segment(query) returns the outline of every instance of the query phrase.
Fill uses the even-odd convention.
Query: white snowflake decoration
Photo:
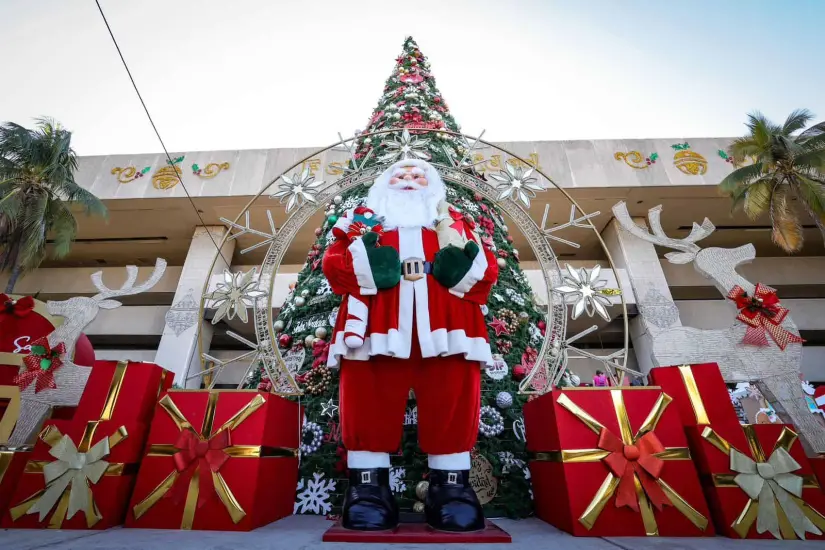
[[[390,468],[390,487],[392,492],[397,494],[402,492],[406,490],[406,485],[404,481],[404,477],[406,474],[406,470],[402,467],[397,468]]]
[[[329,514],[333,506],[329,500],[331,493],[336,489],[336,481],[324,479],[324,473],[315,472],[311,480],[305,485],[305,479],[301,479],[297,486],[297,497],[294,507],[293,514],[305,514],[309,513],[318,514]]]
[[[212,320],[212,325],[216,324],[222,319],[232,320],[237,315],[244,324],[248,321],[247,308],[255,299],[266,296],[267,292],[257,289],[258,281],[254,279],[258,268],[253,267],[250,271],[233,273],[228,270],[224,270],[223,277],[224,281],[217,284],[217,289],[205,296],[214,301],[213,305],[217,310]]]
[[[385,140],[384,144],[387,152],[378,159],[381,161],[391,161],[409,159],[419,159],[428,160],[432,157],[426,150],[431,140],[411,135],[407,128],[404,128],[400,136],[393,136],[393,138]]]
[[[324,184],[323,180],[315,181],[315,176],[311,174],[309,165],[308,164],[300,174],[296,172],[292,176],[282,175],[283,183],[279,185],[279,190],[270,197],[280,199],[281,203],[287,202],[286,208],[287,214],[296,206],[300,207],[307,203],[316,203],[318,188]]]
[[[505,169],[498,172],[489,174],[492,179],[497,182],[496,188],[499,192],[497,199],[500,201],[509,198],[520,201],[527,207],[530,208],[530,199],[536,197],[536,192],[540,192],[545,190],[537,183],[538,179],[530,176],[533,172],[533,168],[530,168],[525,171],[522,167],[518,167],[507,161],[504,167]]]
[[[502,303],[506,301],[504,297],[497,293],[493,293],[492,296],[493,298]]]
[[[551,290],[562,295],[565,303],[573,305],[572,312],[572,319],[577,319],[581,314],[586,312],[589,317],[593,317],[595,312],[607,321],[612,320],[606,308],[612,305],[610,299],[602,293],[607,283],[605,279],[599,279],[601,266],[597,265],[589,272],[583,268],[577,270],[566,263],[567,275],[563,276],[563,284]]]

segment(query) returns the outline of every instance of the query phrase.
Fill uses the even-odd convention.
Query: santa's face
[[[413,166],[402,166],[394,171],[389,181],[389,188],[395,190],[409,192],[425,189],[428,185],[428,181],[425,172],[421,168]]]

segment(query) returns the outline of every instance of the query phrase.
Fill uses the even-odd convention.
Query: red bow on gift
[[[0,294],[0,303],[3,307],[0,310],[0,319],[2,315],[12,315],[21,318],[27,316],[30,312],[34,310],[35,302],[33,298],[29,296],[26,296],[18,299],[14,299],[5,294]]]
[[[197,507],[200,508],[214,493],[214,483],[212,473],[217,473],[230,458],[223,450],[231,446],[229,430],[224,430],[216,434],[208,440],[202,440],[189,429],[182,430],[174,447],[179,450],[173,457],[176,469],[182,474],[171,493],[176,501],[183,502],[186,498],[191,477],[197,471],[199,475],[200,489],[198,495]]]
[[[736,318],[748,326],[742,343],[759,346],[768,346],[768,342],[765,332],[769,333],[776,344],[783,350],[791,343],[801,343],[805,340],[780,326],[790,311],[786,308],[782,307],[775,290],[758,282],[752,296],[743,289],[737,285],[732,288],[727,297],[735,302],[739,312]]]
[[[638,477],[643,489],[654,506],[660,511],[664,505],[670,505],[670,501],[656,481],[660,477],[664,464],[663,460],[655,455],[665,450],[657,436],[652,432],[647,433],[632,445],[624,445],[622,440],[608,430],[604,428],[600,431],[598,447],[611,453],[604,460],[613,474],[620,478],[615,505],[618,507],[627,506],[637,512],[640,512],[638,500],[635,489],[634,477]]]
[[[460,235],[465,238],[467,238],[467,227],[471,231],[475,229],[476,225],[470,216],[464,214],[451,206],[449,208],[449,214],[453,222],[449,227],[455,230]]]
[[[314,358],[312,368],[316,368],[320,366],[325,366],[328,359],[330,344],[330,342],[321,339],[317,339],[313,344],[313,349],[312,354]]]
[[[55,371],[63,366],[62,355],[66,353],[66,347],[63,342],[53,348],[49,345],[47,337],[42,337],[31,344],[31,353],[23,357],[23,362],[26,370],[15,377],[14,382],[22,391],[36,381],[35,393],[48,389],[53,389],[57,388],[54,377]]]

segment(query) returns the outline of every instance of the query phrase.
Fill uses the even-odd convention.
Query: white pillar
[[[681,326],[678,310],[674,302],[661,264],[653,244],[642,240],[624,231],[614,218],[602,231],[602,236],[617,268],[624,268],[631,283],[639,314],[629,322],[630,335],[640,371],[646,374],[652,367],[659,366],[653,355],[652,340],[653,335],[669,328]],[[646,228],[644,218],[634,218],[634,222]]]
[[[226,231],[225,227],[220,226],[196,227],[181,273],[174,297],[172,306],[166,316],[166,323],[155,359],[156,363],[175,373],[175,383],[182,387],[199,388],[199,379],[184,381],[187,372],[193,374],[201,370],[198,337],[199,328],[204,351],[208,353],[213,333],[213,326],[198,316],[201,296],[205,284],[214,273],[222,273],[228,266],[224,258],[230,262],[235,248],[235,240],[229,241],[221,248],[221,255],[213,265],[217,252],[215,244],[220,244]]]

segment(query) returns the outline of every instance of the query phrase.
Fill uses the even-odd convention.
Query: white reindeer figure
[[[138,273],[138,266],[127,266],[127,279],[119,289],[110,289],[102,283],[102,272],[95,272],[91,277],[94,285],[101,292],[91,297],[73,297],[63,301],[50,301],[46,303],[49,314],[63,316],[64,322],[48,335],[49,345],[53,347],[63,343],[66,347],[65,359],[61,368],[55,371],[54,377],[57,389],[47,389],[35,394],[35,383],[31,385],[21,392],[21,413],[8,442],[8,446],[20,446],[31,443],[38,428],[53,406],[76,406],[84,389],[92,368],[79,366],[70,361],[78,338],[86,327],[97,315],[100,309],[114,309],[121,306],[120,302],[110,299],[119,296],[135,295],[151,289],[161,278],[166,268],[166,261],[158,257],[154,270],[145,283],[135,286]]]
[[[745,345],[742,341],[748,326],[736,320],[736,311],[731,301],[732,325],[724,330],[706,330],[690,327],[676,326],[651,332],[654,366],[660,366],[712,362],[718,363],[724,379],[729,382],[753,381],[768,399],[778,403],[777,412],[783,420],[795,424],[809,452],[825,453],[825,428],[809,410],[801,387],[800,368],[802,353],[802,344],[790,342],[783,352],[770,337],[767,346]],[[661,205],[648,210],[648,220],[652,233],[634,223],[624,202],[619,202],[612,208],[615,218],[624,230],[645,241],[675,250],[665,255],[669,262],[676,264],[693,263],[694,268],[703,276],[711,280],[724,298],[737,285],[752,297],[756,286],[736,272],[736,267],[755,259],[755,249],[751,243],[732,249],[714,247],[702,249],[695,243],[711,234],[716,228],[706,217],[701,225],[694,223],[690,233],[685,239],[672,239],[665,234],[660,221]],[[794,334],[799,332],[788,314],[781,324],[782,328]]]

